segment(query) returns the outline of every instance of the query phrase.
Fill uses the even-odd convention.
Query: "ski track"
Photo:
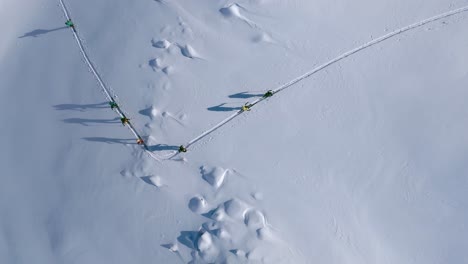
[[[350,56],[384,41],[395,36],[420,27],[426,24],[464,12],[468,11],[468,5],[460,8],[443,13],[401,28],[382,36],[344,53],[335,58],[292,80],[272,90],[275,94],[288,88],[295,84],[332,65]],[[223,126],[244,112],[243,110],[239,110],[230,116],[204,132],[200,135],[188,142],[186,146],[187,148]],[[251,107],[269,98],[260,97],[262,98],[257,99],[251,103]],[[174,157],[179,153],[175,153],[170,158]]]
[[[101,89],[104,93],[109,102],[115,102],[115,98],[117,98],[116,94],[109,88],[107,86],[94,66],[91,61],[86,51],[85,50],[81,40],[75,28],[71,28],[75,39],[79,47],[81,53],[88,67],[91,71],[95,77],[98,82]],[[132,124],[129,121],[125,126],[130,130],[136,139],[140,139],[141,137]],[[65,5],[63,0],[59,0],[62,10],[67,20],[71,19],[68,10]],[[161,161],[155,154],[148,150],[145,143],[142,147],[145,152],[149,154],[149,156],[157,161]],[[126,116],[123,109],[122,110],[119,102],[119,107],[115,108],[115,112],[122,118]]]
[[[420,27],[426,24],[464,12],[468,11],[468,6],[464,6],[423,20],[401,28],[375,39],[346,52],[331,60],[296,78],[272,90],[274,94],[282,91],[326,68],[348,57],[382,42],[397,35]],[[75,29],[72,28],[72,32],[88,67],[96,78],[102,90],[109,101],[115,101],[116,95],[114,91],[112,94],[111,90],[106,85],[95,68],[83,46],[82,42]],[[239,110],[233,114],[188,142],[184,147],[188,148],[231,121],[245,111]],[[143,149],[149,156],[157,161],[172,159],[180,153],[176,151],[171,153],[163,157],[160,157],[147,149],[146,145],[144,145]],[[127,126],[136,139],[141,138],[135,128],[129,123]],[[63,11],[67,19],[71,19],[69,13],[63,1],[64,0],[59,0]],[[257,104],[267,99],[264,96],[250,103],[251,108]],[[115,111],[116,111],[120,117],[124,117],[124,111],[117,107]]]

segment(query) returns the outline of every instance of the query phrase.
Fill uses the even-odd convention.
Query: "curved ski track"
[[[272,90],[274,94],[282,91],[326,68],[350,56],[375,45],[395,36],[420,27],[426,24],[464,12],[468,11],[468,6],[464,6],[423,20],[401,28],[375,39],[346,52],[300,76]],[[74,37],[89,68],[97,80],[102,90],[109,101],[114,101],[116,97],[114,92],[113,92],[107,87],[92,63],[83,46],[82,42],[77,33],[76,30],[72,30]],[[186,143],[185,147],[188,148],[196,143],[208,135],[212,133],[231,121],[245,111],[239,110],[217,124]],[[150,155],[150,157],[158,161],[172,159],[180,153],[176,151],[171,153],[163,157],[158,155],[148,150],[144,145],[143,150]],[[67,19],[71,19],[69,13],[63,1],[64,0],[59,0],[63,11]],[[131,124],[126,125],[137,139],[141,137]],[[264,96],[250,103],[251,108],[257,104],[267,99]],[[125,117],[123,112],[119,107],[115,111],[118,113],[120,117]]]
[[[395,36],[435,21],[468,11],[468,6],[466,6],[440,14],[401,28],[382,36],[344,53],[333,59],[298,77],[272,90],[275,94],[286,89],[299,82],[328,67],[352,55],[382,42]],[[245,111],[239,110],[214,126],[190,141],[186,145],[187,148],[218,129],[232,120],[244,112]],[[251,103],[251,107],[267,99],[263,97],[258,99],[257,99]],[[171,156],[175,156],[179,153],[176,153]]]

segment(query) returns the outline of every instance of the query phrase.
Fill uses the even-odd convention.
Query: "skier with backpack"
[[[118,108],[118,104],[116,102],[112,101],[110,101],[109,104],[111,108],[111,109]]]
[[[124,116],[120,119],[122,123],[122,125],[128,124],[130,119]]]
[[[244,104],[241,108],[241,109],[243,112],[248,111],[250,111],[250,108],[251,106],[248,102]]]
[[[274,95],[274,91],[273,90],[269,90],[261,97],[266,98],[270,97]]]
[[[72,23],[71,19],[68,19],[65,23],[66,26],[72,28],[75,32],[75,26],[73,22]]]
[[[182,144],[181,146],[180,146],[178,151],[180,152],[178,153],[183,152],[185,152],[183,153],[187,152],[186,146],[185,148]]]

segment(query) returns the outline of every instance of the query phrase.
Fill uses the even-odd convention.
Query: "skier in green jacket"
[[[68,19],[65,23],[65,25],[72,28],[73,29],[75,29],[74,24],[71,20],[72,19]]]
[[[268,90],[263,96],[263,98],[267,98],[273,96],[274,92],[273,90]]]
[[[181,152],[187,152],[186,146],[185,148],[182,144],[181,146],[180,146],[178,151]]]
[[[116,102],[112,101],[110,101],[109,104],[111,108],[111,109],[118,108],[118,104]]]

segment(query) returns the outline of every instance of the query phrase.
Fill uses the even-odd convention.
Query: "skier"
[[[124,116],[125,117],[123,117],[120,119],[123,125],[128,124],[130,119]]]
[[[111,109],[118,108],[118,104],[116,102],[112,101],[110,101],[109,104],[111,108]]]
[[[71,27],[74,31],[75,29],[74,23],[70,20],[72,19],[69,19],[65,22],[66,26]]]
[[[250,108],[251,106],[248,102],[240,108],[242,109],[240,110],[245,111],[250,111]]]
[[[136,142],[137,142],[138,145],[144,145],[144,142],[142,138],[140,137],[139,137]]]
[[[187,152],[187,149],[182,145],[180,146],[178,151],[181,152]]]
[[[273,96],[274,92],[273,90],[268,90],[263,96],[263,98],[267,98]]]

